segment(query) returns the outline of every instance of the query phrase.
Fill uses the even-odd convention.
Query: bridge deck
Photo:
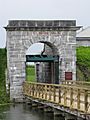
[[[60,106],[62,106],[67,107],[72,110],[78,110],[76,111],[81,112],[86,115],[90,115],[90,90],[89,85],[87,88],[86,85],[82,85],[70,84],[71,83],[67,84],[65,83],[60,85],[52,84],[36,83],[31,83],[25,82],[23,86],[23,90],[25,95],[29,97],[36,98],[34,99],[39,99],[43,101],[44,100],[51,103],[56,104]]]

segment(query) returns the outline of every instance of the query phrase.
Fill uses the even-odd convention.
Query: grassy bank
[[[6,57],[6,49],[2,48],[4,49],[0,49],[0,104],[8,103],[9,101],[9,97],[6,93],[5,79],[5,71],[7,62],[5,61],[7,60]]]
[[[77,79],[80,80],[90,81],[90,47],[81,47],[77,48]]]
[[[26,68],[26,80],[28,81],[35,82],[35,66],[33,65],[27,65]]]

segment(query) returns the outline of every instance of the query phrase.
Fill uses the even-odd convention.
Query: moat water
[[[24,104],[14,104],[16,105],[1,106],[0,107],[0,120],[65,120],[65,118],[63,117],[55,118],[54,119],[53,114],[47,114],[46,112],[46,114],[41,110],[40,110],[30,107],[30,105]]]
[[[38,111],[38,109],[34,109],[29,106],[30,105],[22,104],[17,104],[13,105],[5,106],[0,106],[0,120],[53,120],[53,117],[51,116],[46,116],[41,112],[43,111]]]

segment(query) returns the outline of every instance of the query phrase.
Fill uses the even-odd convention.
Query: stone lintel
[[[28,31],[33,31],[40,30],[38,31],[45,30],[43,31],[50,30],[48,31],[53,30],[75,30],[75,31],[81,28],[79,27],[81,26],[76,26],[76,21],[74,20],[48,20],[46,21],[42,20],[38,21],[26,20],[28,21],[24,20],[10,20],[8,25],[5,27],[4,28],[9,31],[14,31],[12,30],[17,31],[17,30],[22,31],[26,30],[25,31],[27,30]]]

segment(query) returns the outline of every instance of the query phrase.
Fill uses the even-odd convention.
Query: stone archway
[[[58,49],[54,45],[47,41],[48,42],[41,41],[39,42],[44,44],[43,50],[41,51],[41,55],[40,53],[37,55],[34,54],[34,55],[31,54],[29,50],[30,50],[31,46],[29,47],[27,51],[28,53],[26,56],[26,62],[35,62],[36,74],[36,81],[46,83],[50,83],[54,84],[59,83],[59,54]],[[37,51],[37,49],[35,46],[34,51]]]
[[[25,80],[26,76],[25,71],[26,51],[33,43],[41,42],[50,43],[52,43],[48,45],[53,45],[52,48],[55,46],[56,46],[56,48],[54,52],[56,53],[58,49],[59,61],[59,80],[65,80],[65,78],[70,78],[69,76],[69,72],[72,76],[72,80],[76,80],[76,30],[77,30],[81,27],[76,27],[76,21],[72,20],[61,20],[53,21],[55,20],[49,21],[35,21],[15,20],[11,20],[5,29],[6,29],[7,33],[7,56],[7,64],[8,74],[10,82],[10,96],[11,100],[16,99],[14,100],[19,101],[23,100],[23,94],[22,85]]]

